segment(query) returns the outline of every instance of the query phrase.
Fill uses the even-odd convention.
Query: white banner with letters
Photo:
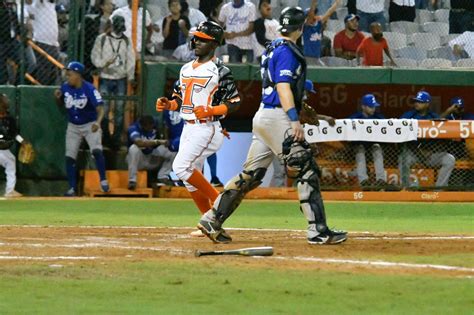
[[[310,143],[340,141],[359,141],[376,142],[399,143],[417,140],[418,126],[418,121],[414,119],[336,119],[336,125],[331,127],[326,121],[320,121],[319,126],[309,125],[304,125],[306,140]]]

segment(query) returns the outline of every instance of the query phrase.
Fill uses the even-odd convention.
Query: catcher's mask
[[[314,163],[313,157],[313,153],[310,144],[305,140],[300,142],[295,140],[290,128],[285,133],[285,138],[282,145],[282,152],[279,157],[284,161],[287,171],[288,177],[293,178],[300,178],[312,167],[312,163]]]

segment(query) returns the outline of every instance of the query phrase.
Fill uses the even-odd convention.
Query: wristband
[[[290,108],[286,113],[290,120],[290,121],[294,122],[295,121],[299,121],[298,113],[297,112],[296,108],[292,107],[294,108]]]

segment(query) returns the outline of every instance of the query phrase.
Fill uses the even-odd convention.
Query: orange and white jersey
[[[180,104],[180,115],[185,120],[195,120],[196,118],[193,112],[194,108],[200,106],[214,106],[222,104],[226,104],[230,112],[240,104],[240,100],[231,71],[219,59],[215,58],[205,63],[198,63],[197,60],[187,63],[181,68],[179,80],[179,86],[175,86],[173,97],[177,99]],[[219,119],[224,117],[214,117],[214,120]]]

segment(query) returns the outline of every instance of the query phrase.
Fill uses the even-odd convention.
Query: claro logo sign
[[[439,139],[474,138],[474,121],[421,121],[420,119],[418,129],[418,138]]]

